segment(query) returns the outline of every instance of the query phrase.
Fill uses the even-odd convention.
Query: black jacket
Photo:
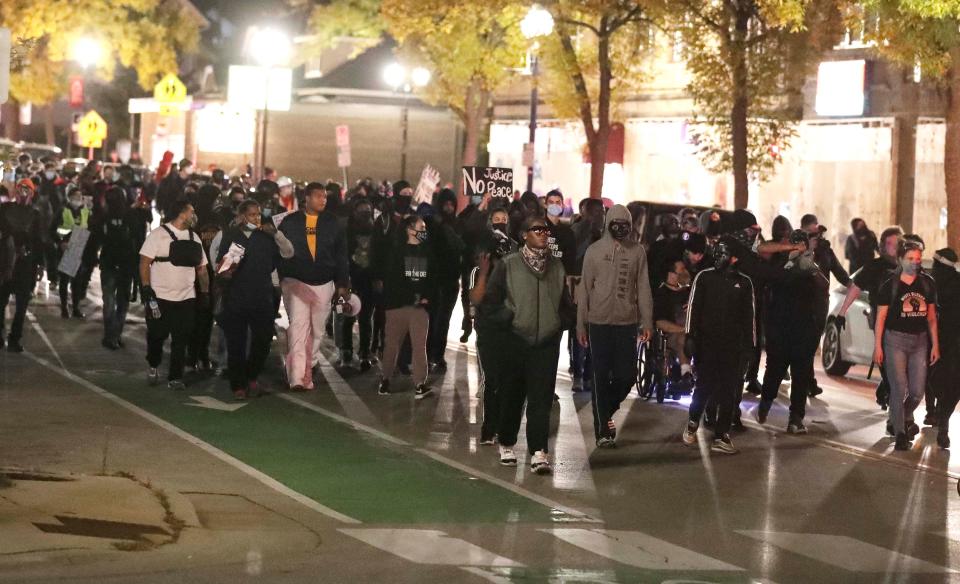
[[[338,217],[331,213],[323,212],[318,215],[316,227],[316,258],[312,257],[307,243],[306,232],[306,215],[304,211],[297,211],[285,217],[278,228],[293,244],[295,252],[294,257],[281,263],[279,274],[281,278],[292,278],[310,285],[321,285],[334,280],[336,287],[349,287],[349,265],[345,231]]]
[[[692,336],[698,351],[735,351],[738,359],[741,351],[756,346],[754,297],[751,279],[733,268],[721,272],[713,268],[707,268],[698,273],[691,289],[686,328],[687,334]]]
[[[224,307],[232,311],[253,311],[273,313],[273,285],[271,274],[281,262],[279,248],[274,238],[259,230],[253,231],[248,237],[238,225],[225,232],[218,251],[215,264],[218,264],[234,242],[244,248],[244,256],[229,281],[225,284]]]

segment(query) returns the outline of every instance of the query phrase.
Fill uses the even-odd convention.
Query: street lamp
[[[408,133],[408,98],[413,88],[421,88],[429,84],[431,77],[430,71],[422,67],[416,67],[409,71],[401,64],[395,62],[387,65],[383,71],[383,81],[395,92],[403,92],[403,103],[401,115],[402,140],[401,149],[401,179],[406,180]]]
[[[103,48],[98,40],[88,37],[82,37],[75,40],[71,47],[71,59],[77,62],[84,70],[96,65],[101,61],[103,54]]]
[[[288,64],[292,51],[292,44],[289,36],[279,30],[271,28],[250,27],[246,50],[247,56],[254,61],[262,68],[263,90],[263,99],[260,128],[258,135],[259,164],[257,165],[260,179],[264,177],[266,165],[267,137],[269,104],[270,74],[272,68]]]
[[[527,182],[527,191],[532,191],[533,187],[535,160],[535,138],[537,122],[538,88],[539,64],[537,52],[539,45],[536,39],[552,34],[554,26],[554,20],[550,12],[538,4],[534,4],[529,10],[520,23],[521,33],[529,40],[534,41],[530,53],[530,71],[532,82],[530,102],[530,114],[529,141],[526,146],[528,159]]]

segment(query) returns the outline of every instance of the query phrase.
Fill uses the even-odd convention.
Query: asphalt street
[[[730,457],[710,453],[706,446],[685,447],[680,440],[688,401],[647,402],[632,394],[618,415],[618,447],[599,451],[593,443],[589,394],[572,394],[569,375],[559,374],[552,434],[553,476],[535,476],[524,466],[500,467],[495,447],[478,445],[482,407],[473,343],[459,344],[452,329],[447,375],[434,379],[435,396],[415,402],[411,386],[398,382],[396,396],[377,396],[375,373],[335,369],[333,345],[326,345],[315,392],[285,393],[280,376],[282,330],[263,379],[271,394],[245,402],[233,402],[226,382],[209,374],[189,373],[185,393],[147,385],[142,309],[133,309],[122,349],[114,353],[100,347],[102,326],[93,285],[85,321],[61,320],[55,298],[37,297],[31,309],[23,354],[0,353],[0,467],[77,475],[124,474],[184,497],[198,518],[175,542],[145,551],[123,551],[62,544],[55,534],[35,533],[0,513],[0,580],[15,582],[77,581],[82,582],[614,582],[789,583],[960,582],[960,458],[935,447],[935,429],[925,428],[910,452],[896,452],[884,433],[885,415],[873,401],[873,384],[860,367],[841,380],[817,373],[825,393],[809,402],[806,437],[785,434],[788,401],[781,396],[764,428],[751,421],[756,400],[746,395],[742,406],[748,430],[732,437],[742,454]],[[1,543],[16,532],[37,543],[15,548]],[[960,439],[960,422],[954,422],[954,439]]]

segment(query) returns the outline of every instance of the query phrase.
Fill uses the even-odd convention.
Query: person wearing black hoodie
[[[422,218],[416,215],[409,215],[401,224],[405,238],[402,243],[391,249],[382,271],[375,275],[384,294],[386,317],[384,353],[380,365],[379,395],[391,394],[391,381],[397,365],[397,359],[405,338],[409,333],[412,351],[413,377],[416,386],[415,399],[419,400],[431,394],[432,390],[427,384],[427,340],[430,322],[428,310],[434,301],[436,270],[436,257],[428,243],[427,227]]]
[[[436,255],[436,263],[434,284],[437,288],[433,300],[428,310],[430,317],[430,328],[428,338],[428,355],[431,371],[435,373],[445,373],[447,369],[445,354],[451,316],[459,294],[461,260],[464,249],[463,241],[456,231],[456,195],[453,190],[444,188],[435,196],[435,204],[436,214],[426,220],[428,235]]]
[[[209,348],[214,320],[213,306],[207,304],[197,306],[195,314],[194,328],[187,350],[187,366],[200,371],[209,371],[214,367],[210,359]],[[205,250],[209,249],[213,240],[220,231],[219,218],[216,213],[214,207],[220,195],[220,189],[211,184],[204,184],[189,198],[195,209],[197,220],[196,231]],[[214,272],[212,262],[207,263],[208,278],[213,281]]]
[[[129,305],[132,286],[139,262],[137,250],[142,243],[137,240],[139,212],[127,206],[125,193],[120,186],[110,186],[105,193],[106,211],[104,215],[93,219],[91,230],[91,236],[100,253],[100,277],[103,301],[103,317],[104,333],[102,344],[107,349],[116,350],[123,346],[122,335]]]
[[[369,200],[365,197],[357,197],[351,202],[352,211],[347,226],[347,248],[350,266],[350,274],[352,290],[361,300],[361,309],[359,315],[352,315],[341,319],[340,346],[342,363],[349,363],[353,361],[354,348],[352,331],[354,322],[359,324],[359,342],[356,353],[360,361],[360,370],[366,373],[371,367],[371,336],[376,300],[373,285],[373,244],[374,232],[373,209]]]
[[[473,330],[473,320],[470,316],[470,302],[469,298],[471,274],[477,266],[478,247],[486,235],[488,218],[493,209],[491,205],[493,197],[488,193],[484,195],[472,195],[468,205],[460,213],[457,218],[457,232],[461,235],[464,245],[461,262],[461,301],[463,316],[461,325],[462,335],[460,339],[461,344],[467,342]]]
[[[958,273],[958,255],[953,249],[945,248],[935,251],[932,275],[936,284],[938,303],[938,313],[941,353],[943,358],[931,368],[928,385],[936,397],[935,417],[929,410],[925,424],[938,426],[937,444],[943,449],[950,448],[949,430],[949,420],[960,399],[960,385],[957,381],[960,375],[960,273]]]

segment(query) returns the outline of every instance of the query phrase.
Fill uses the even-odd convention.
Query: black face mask
[[[713,258],[714,268],[718,271],[725,271],[730,267],[732,259],[731,249],[726,243],[720,242],[714,247],[713,254]]]
[[[402,214],[408,212],[410,209],[411,197],[407,196],[401,196],[397,198],[395,208],[396,212]]]
[[[494,223],[496,224],[492,224],[492,229],[501,233],[506,233],[508,228],[508,225],[504,223]]]
[[[616,221],[609,224],[608,228],[612,237],[616,240],[620,241],[624,239],[629,235],[631,226],[627,223]]]

